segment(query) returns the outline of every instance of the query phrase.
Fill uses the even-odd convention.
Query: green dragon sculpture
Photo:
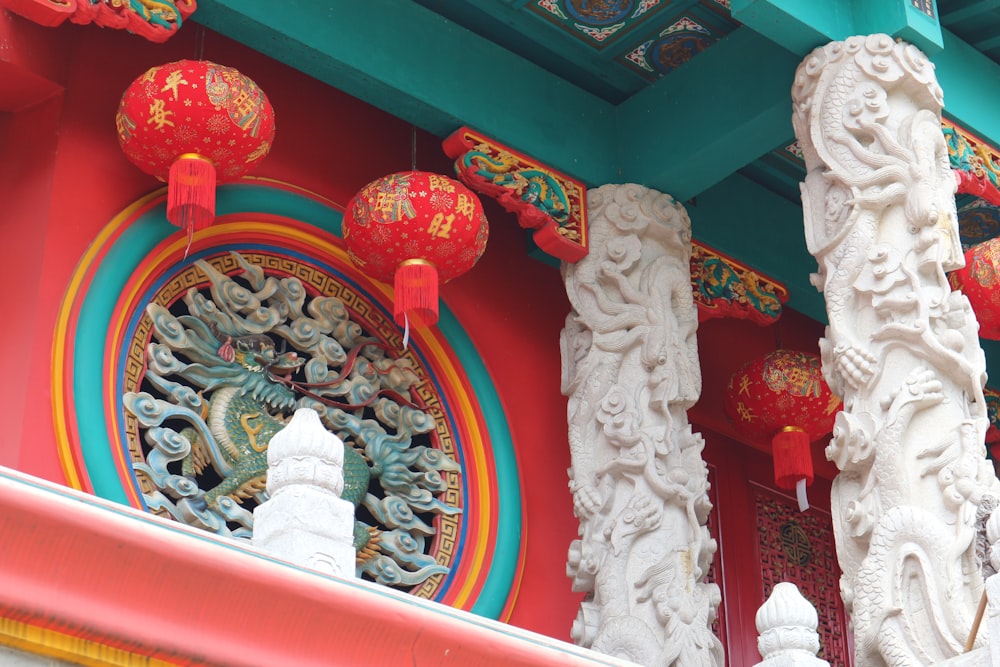
[[[429,517],[461,512],[437,498],[448,487],[444,475],[461,471],[456,462],[439,450],[413,439],[435,430],[435,419],[407,396],[419,378],[406,360],[390,357],[385,344],[365,334],[341,302],[334,297],[309,297],[299,279],[266,276],[261,268],[232,253],[243,273],[229,277],[204,260],[195,263],[209,278],[208,293],[193,287],[184,296],[187,315],[154,303],[146,307],[157,342],[147,345],[146,391],[126,393],[122,403],[137,420],[149,447],[144,461],[133,465],[154,489],[143,493],[149,508],[214,532],[247,538],[252,532],[252,514],[245,505],[266,501],[267,445],[297,407],[315,408],[326,426],[345,443],[343,498],[357,509],[354,536],[359,572],[389,585],[410,586],[449,570],[426,552],[427,539],[436,533]]]

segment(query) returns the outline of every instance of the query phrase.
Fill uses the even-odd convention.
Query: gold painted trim
[[[410,266],[430,266],[428,267],[436,268],[435,264],[428,260],[421,258],[412,258],[404,261],[399,264],[399,267]]]
[[[198,160],[209,163],[214,165],[213,161],[209,158],[205,156],[198,153],[191,152],[187,153],[184,153],[176,157],[174,161],[185,159]]]
[[[170,662],[107,645],[88,639],[74,636],[55,630],[41,627],[7,618],[0,617],[0,645],[31,654],[70,662],[88,667],[176,667],[183,662]]]

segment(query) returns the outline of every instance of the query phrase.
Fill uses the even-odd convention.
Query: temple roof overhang
[[[501,623],[365,582],[325,576],[275,560],[239,543],[0,467],[0,534],[18,537],[5,543],[0,575],[0,645],[90,665],[281,665],[387,665],[622,666],[627,663]]]

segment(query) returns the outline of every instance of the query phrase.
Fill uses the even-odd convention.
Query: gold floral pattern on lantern
[[[457,277],[472,268],[485,250],[489,226],[478,197],[463,184],[440,174],[411,171],[391,174],[367,184],[348,202],[343,223],[343,237],[350,257],[358,267],[376,279],[395,283],[395,319],[402,324],[405,314],[421,324],[433,324],[437,318],[437,285]]]

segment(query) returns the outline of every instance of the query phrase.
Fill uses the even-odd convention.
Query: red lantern
[[[969,300],[980,326],[979,335],[983,338],[1000,341],[1000,239],[994,238],[969,248],[965,253],[966,266],[951,273],[953,287],[962,290]]]
[[[352,261],[369,275],[385,282],[393,281],[395,289],[394,318],[397,323],[418,326],[431,326],[438,320],[438,285],[458,276],[472,268],[484,251],[488,236],[488,223],[479,200],[475,194],[458,181],[433,173],[410,171],[385,176],[364,186],[347,205],[343,222],[343,237]]]
[[[152,68],[134,81],[124,93],[116,117],[119,142],[128,159],[145,172],[168,182],[167,219],[186,230],[190,239],[193,231],[210,225],[215,218],[215,184],[239,179],[259,163],[269,152],[275,133],[274,113],[268,99],[256,84],[237,70],[206,61],[183,60]]]
[[[724,400],[724,412],[743,437],[752,444],[765,445],[770,441],[774,460],[775,483],[780,488],[797,491],[800,507],[803,511],[808,507],[804,488],[814,481],[810,444],[832,430],[836,413],[842,404],[832,393],[822,376],[820,359],[817,355],[781,349],[747,363],[731,377]]]

